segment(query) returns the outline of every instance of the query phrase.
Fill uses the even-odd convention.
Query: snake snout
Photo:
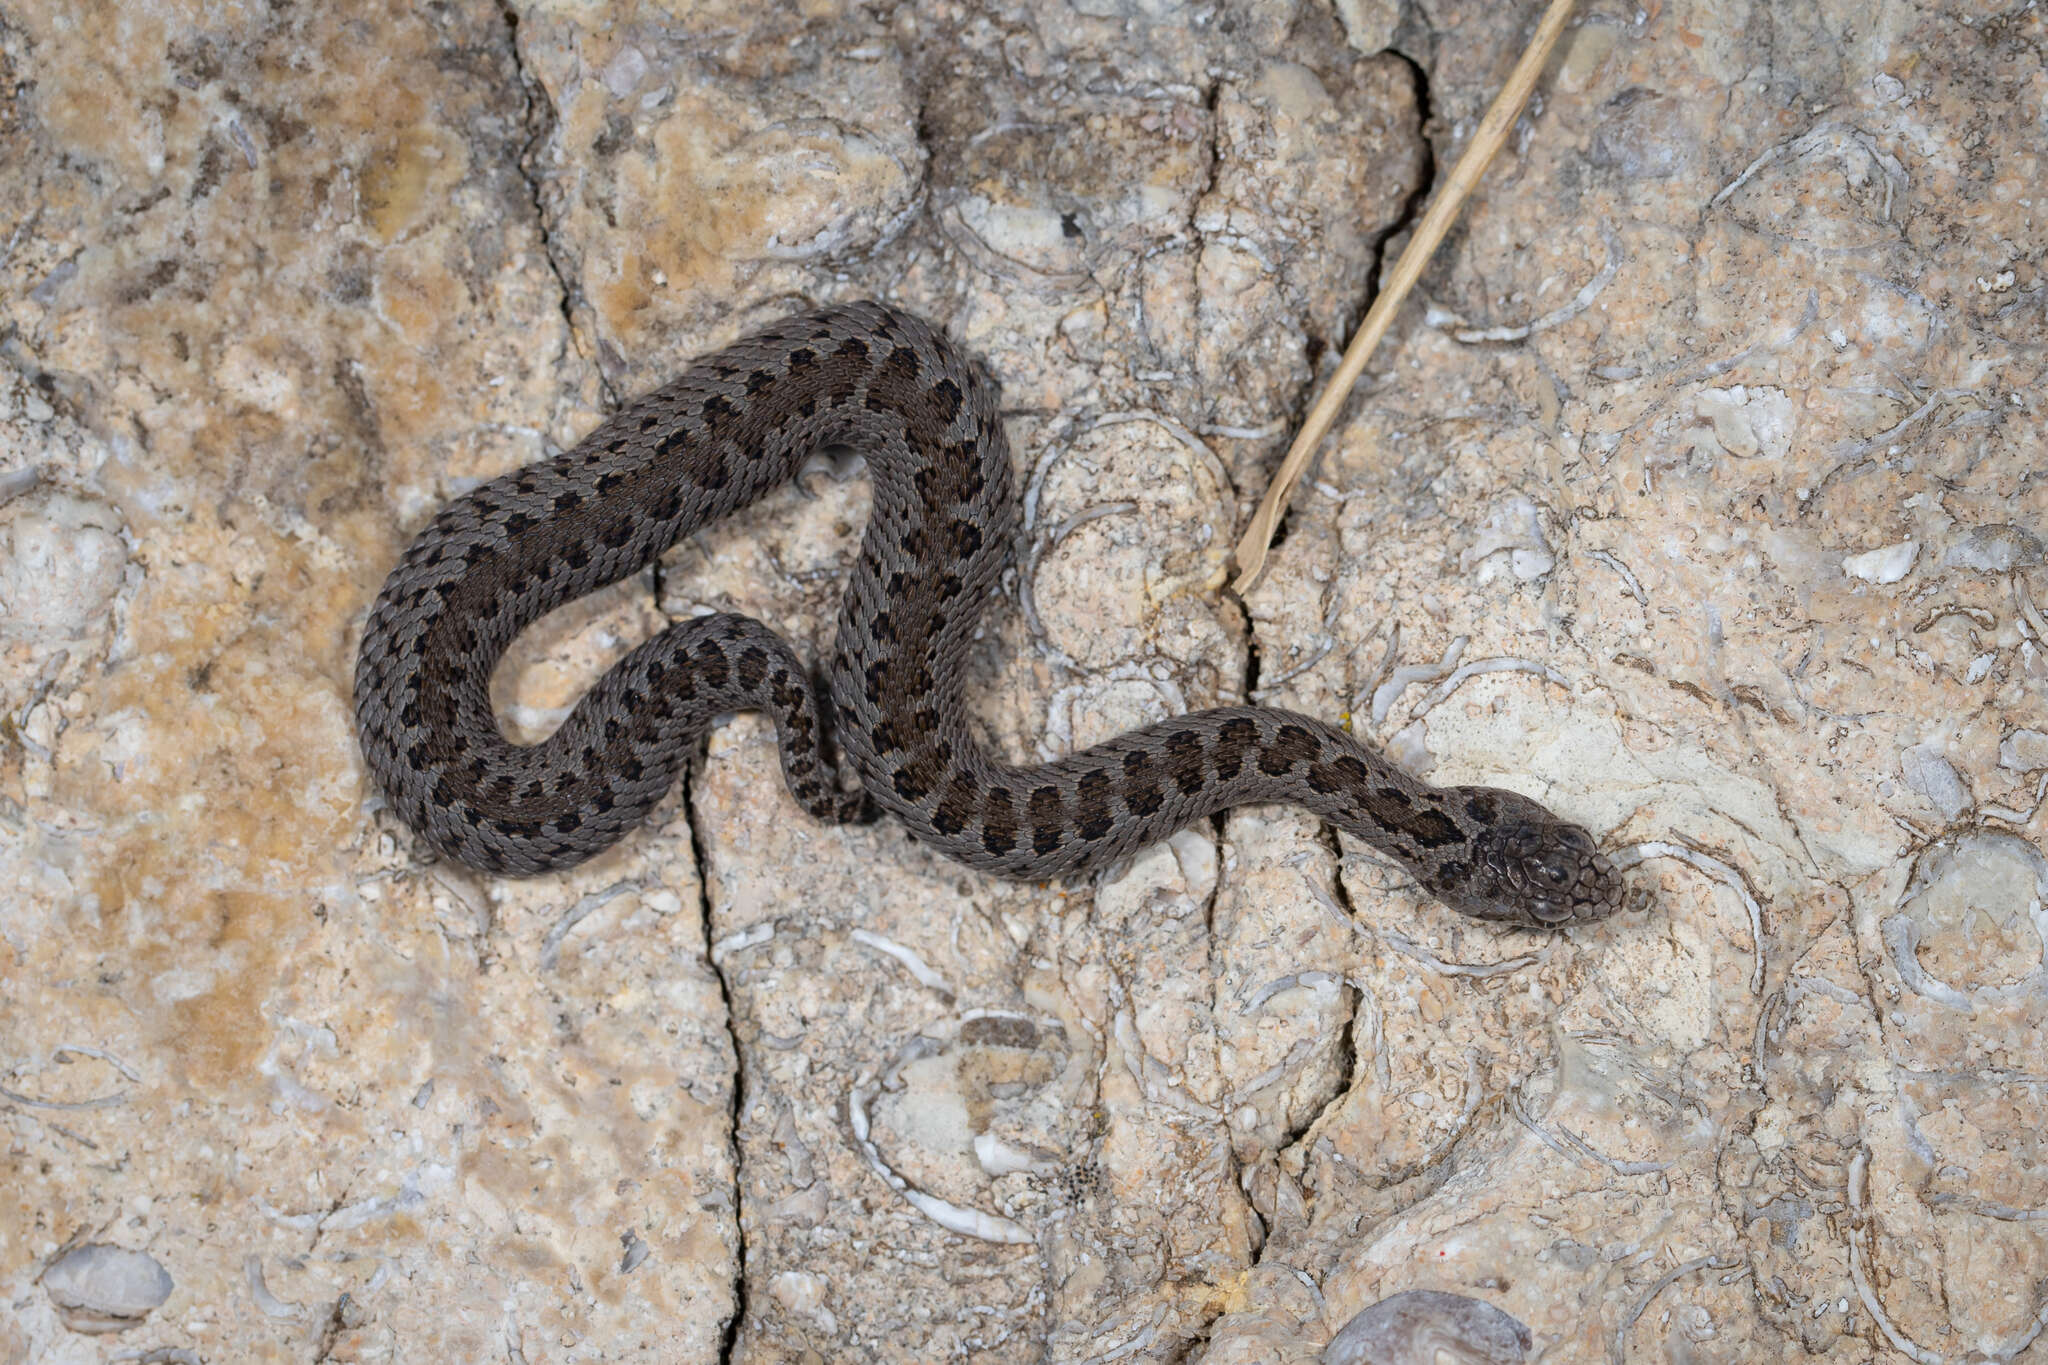
[[[1492,916],[1536,928],[1558,928],[1604,918],[1621,908],[1621,886],[1612,863],[1599,852],[1591,835],[1581,827],[1552,820],[1531,819],[1500,824],[1484,835],[1482,863],[1490,876],[1485,898],[1493,905]]]

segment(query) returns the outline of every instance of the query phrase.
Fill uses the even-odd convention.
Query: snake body
[[[1228,807],[1256,801],[1297,804],[1391,855],[1447,905],[1483,918],[1545,928],[1609,914],[1621,901],[1615,872],[1586,832],[1509,790],[1426,785],[1332,725],[1279,709],[1231,707],[1180,715],[1047,764],[1013,766],[981,744],[964,718],[961,672],[971,633],[1009,553],[1018,511],[995,385],[927,322],[877,303],[855,303],[792,316],[697,362],[674,381],[613,414],[571,450],[479,486],[445,506],[408,548],[369,612],[353,690],[359,737],[372,776],[403,820],[441,852],[484,871],[525,876],[578,863],[610,845],[647,818],[718,715],[757,708],[773,717],[788,788],[813,817],[843,823],[890,812],[920,841],[972,868],[1018,879],[1084,874]],[[783,639],[752,618],[722,612],[680,622],[641,645],[605,674],[550,737],[529,747],[508,742],[496,723],[487,689],[493,668],[518,631],[554,607],[639,570],[674,542],[793,478],[810,454],[835,445],[862,451],[873,474],[873,512],[844,597],[827,691]],[[834,742],[857,787],[846,786],[830,756]]]

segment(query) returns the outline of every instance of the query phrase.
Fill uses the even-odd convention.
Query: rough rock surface
[[[1267,579],[1242,603],[1219,590],[1237,530],[1415,210],[1516,55],[1536,6],[1462,0],[966,0],[221,7],[11,0],[0,15],[0,1361],[385,1359],[1313,1362],[1386,1339],[1542,1361],[2038,1360],[2048,1307],[2048,859],[2047,386],[2048,21],[2037,6],[1583,3],[1538,97],[1300,490]],[[1011,754],[1057,753],[1173,710],[1253,697],[1348,721],[1431,778],[1517,786],[1590,825],[1631,862],[1638,907],[1554,939],[1463,921],[1298,812],[1248,809],[1150,850],[1093,887],[1010,886],[934,860],[893,828],[817,828],[783,794],[763,724],[733,721],[654,826],[569,875],[506,883],[426,860],[366,789],[346,706],[356,631],[396,552],[445,497],[575,439],[611,404],[796,303],[875,294],[938,317],[999,374],[1029,505],[1018,565],[975,659],[974,706]],[[821,650],[867,503],[864,482],[816,476],[531,631],[496,680],[508,728],[544,734],[594,674],[665,620],[707,605],[751,611]]]

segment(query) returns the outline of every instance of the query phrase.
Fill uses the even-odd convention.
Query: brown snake
[[[1226,808],[1257,801],[1296,804],[1393,856],[1446,905],[1481,918],[1543,928],[1602,917],[1620,906],[1619,880],[1588,834],[1513,791],[1423,784],[1341,730],[1286,710],[1230,707],[1177,716],[1050,763],[1018,767],[989,752],[968,726],[961,669],[977,619],[1009,554],[1018,511],[995,385],[928,323],[874,302],[794,315],[699,361],[671,383],[613,414],[570,451],[484,484],[448,504],[415,539],[385,584],[366,622],[354,683],[358,735],[372,775],[401,817],[440,851],[486,872],[526,875],[577,864],[644,821],[718,715],[757,708],[774,718],[787,785],[811,815],[840,823],[890,811],[921,841],[974,869],[1025,879],[1086,873]],[[488,696],[490,673],[517,632],[553,608],[639,570],[673,543],[791,479],[812,453],[847,445],[865,454],[874,478],[873,511],[842,605],[828,698],[784,640],[753,618],[716,613],[673,624],[607,672],[548,739],[523,747],[503,738]],[[860,789],[845,791],[827,754],[834,738]]]

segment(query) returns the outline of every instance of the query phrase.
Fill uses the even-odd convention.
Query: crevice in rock
[[[334,1358],[334,1352],[342,1333],[348,1329],[351,1304],[351,1296],[344,1291],[335,1300],[321,1329],[321,1333],[311,1365],[323,1365]]]
[[[1422,145],[1423,173],[1404,204],[1400,216],[1378,240],[1367,307],[1379,296],[1388,262],[1388,244],[1412,228],[1424,211],[1437,175],[1435,152],[1426,131],[1433,114],[1428,76],[1420,62],[1397,48],[1388,48],[1387,54],[1404,64],[1412,74],[1417,107],[1416,133]],[[1328,1110],[1348,1093],[1357,1064],[1356,1029],[1363,998],[1354,987],[1346,986],[1355,999],[1340,1039],[1338,1065],[1340,1079],[1314,1113],[1286,1133],[1276,1147],[1276,1152],[1290,1149],[1304,1138]],[[1343,852],[1337,828],[1325,822],[1319,830],[1334,862],[1330,893],[1349,922],[1357,924],[1358,912],[1342,874]],[[1254,633],[1250,643],[1246,693],[1249,700],[1256,697],[1261,652]],[[1276,524],[1271,546],[1277,550],[1286,540],[1290,513],[1284,513]]]
[[[1342,987],[1353,999],[1339,1036],[1336,1066],[1337,1079],[1314,1111],[1284,1133],[1276,1146],[1276,1152],[1283,1152],[1299,1144],[1330,1109],[1349,1093],[1357,1065],[1356,1035],[1359,1012],[1363,1007],[1363,991],[1347,982]],[[1320,834],[1332,857],[1333,867],[1330,889],[1332,898],[1353,927],[1358,923],[1358,911],[1343,878],[1343,854],[1339,833],[1334,826],[1325,824],[1320,827]]]
[[[1222,157],[1217,137],[1223,79],[1211,78],[1202,94],[1202,102],[1208,129],[1206,144],[1207,159],[1202,183],[1188,201],[1192,207],[1186,222],[1186,229],[1190,236],[1200,240],[1202,235],[1196,223],[1205,202],[1216,190]],[[1196,304],[1198,313],[1201,300],[1197,297]],[[1199,287],[1199,275],[1195,281]]]
[[[556,125],[556,115],[539,81],[525,67],[518,37],[520,16],[509,0],[499,0],[498,8],[505,25],[508,50],[519,81],[523,103],[522,122],[527,134],[515,162],[527,192],[543,254],[558,285],[557,304],[571,343],[578,351],[595,356],[595,345],[583,345],[576,317],[577,287],[563,264],[546,209],[537,159],[546,140]],[[621,399],[601,363],[595,369],[607,409],[616,409]]]
[[[1404,203],[1400,215],[1379,238],[1372,275],[1372,295],[1375,299],[1383,286],[1388,265],[1388,244],[1409,232],[1422,216],[1435,188],[1439,170],[1435,147],[1428,132],[1434,113],[1429,77],[1422,63],[1397,47],[1389,47],[1385,54],[1402,63],[1411,73],[1417,109],[1415,132],[1421,146],[1422,170],[1416,186]]]
[[[1322,829],[1326,845],[1330,850],[1335,867],[1331,888],[1332,896],[1347,917],[1355,926],[1358,920],[1357,908],[1342,877],[1343,855],[1340,837],[1335,825],[1323,824]]]
[[[738,1337],[747,1312],[747,1245],[743,1210],[744,1188],[743,1169],[744,1151],[739,1137],[746,1089],[745,1055],[737,1025],[735,1002],[730,980],[710,949],[715,940],[710,890],[706,873],[708,851],[694,807],[694,790],[701,771],[696,761],[686,767],[681,782],[680,805],[688,828],[695,867],[707,959],[718,982],[733,1059],[733,1075],[728,1127],[732,1146],[733,1186],[732,1214],[734,1225],[736,1268],[733,1284],[734,1310],[721,1335],[717,1360],[723,1365],[734,1358]]]

